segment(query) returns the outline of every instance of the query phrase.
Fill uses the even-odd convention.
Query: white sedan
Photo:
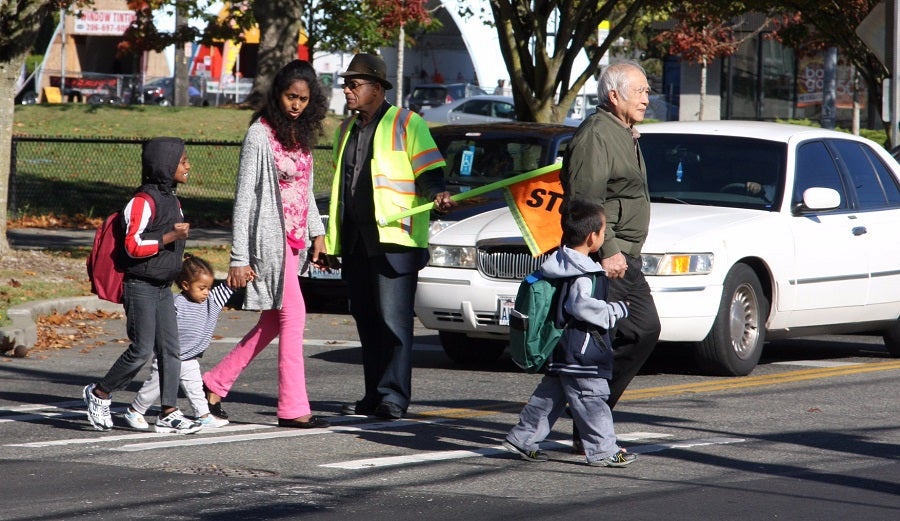
[[[835,131],[773,123],[733,121],[656,123],[640,126],[640,143],[646,161],[652,209],[650,232],[643,250],[643,270],[651,287],[662,324],[661,341],[689,342],[700,367],[709,374],[746,375],[756,367],[766,339],[840,332],[880,332],[891,355],[900,355],[900,166],[884,148],[868,140]],[[415,310],[424,326],[438,331],[447,355],[457,360],[492,359],[503,352],[508,334],[508,310],[522,277],[538,267],[542,259],[530,256],[509,210],[503,207],[459,222],[432,236],[431,262],[420,274]]]

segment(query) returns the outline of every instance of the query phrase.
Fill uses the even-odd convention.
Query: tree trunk
[[[300,0],[256,0],[253,9],[254,15],[259,25],[260,33],[260,41],[258,51],[258,69],[252,90],[245,103],[255,107],[265,100],[275,74],[289,62],[297,58],[298,37],[301,26],[302,6]]]
[[[0,62],[0,259],[8,253],[10,248],[7,238],[7,220],[9,181],[9,175],[11,168],[11,141],[13,130],[13,122],[15,103],[15,83],[24,59],[24,55],[15,57],[9,61]]]
[[[176,43],[174,55],[174,76],[173,85],[174,91],[173,102],[175,106],[183,107],[189,105],[189,75],[188,58],[185,53],[185,43]],[[175,21],[177,30],[187,25],[188,20],[180,6],[176,6],[176,14]]]
[[[704,119],[704,108],[706,101],[708,65],[705,57],[701,62],[700,88],[699,99],[699,108],[698,119],[703,122]]]

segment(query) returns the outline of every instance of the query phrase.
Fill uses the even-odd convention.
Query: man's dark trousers
[[[641,272],[642,263],[640,258],[626,255],[627,268],[624,278],[609,279],[608,302],[627,301],[629,312],[628,317],[618,322],[611,334],[613,341],[614,359],[613,376],[610,382],[610,391],[608,406],[613,408],[624,391],[652,353],[659,337],[661,328],[657,310],[653,301],[649,285]]]

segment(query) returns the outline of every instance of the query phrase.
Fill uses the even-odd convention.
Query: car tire
[[[892,357],[900,357],[900,317],[884,332],[883,337],[885,346]]]
[[[170,101],[166,98],[164,96],[156,100],[156,105],[164,107],[167,107],[171,105]]]
[[[471,338],[462,333],[439,331],[439,337],[445,354],[455,363],[467,365],[482,364],[489,364],[494,362],[501,356],[505,349],[505,343],[493,340],[477,338]]]
[[[699,367],[707,374],[726,376],[744,376],[752,372],[760,358],[765,340],[765,327],[769,304],[756,273],[746,264],[738,264],[733,267],[725,278],[719,310],[710,332],[704,340],[696,344],[695,353]]]

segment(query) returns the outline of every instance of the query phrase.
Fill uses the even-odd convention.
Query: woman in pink
[[[303,337],[306,317],[305,304],[299,285],[298,272],[309,262],[324,264],[324,227],[316,207],[313,192],[312,150],[316,136],[321,134],[328,105],[314,70],[308,62],[295,60],[281,69],[275,77],[263,106],[254,113],[242,146],[233,213],[233,245],[227,282],[233,288],[245,287],[244,308],[262,311],[258,322],[220,363],[202,376],[211,413],[222,418],[228,417],[220,403],[248,364],[273,340],[278,336],[278,423],[280,427],[309,428],[328,427],[327,421],[312,414],[306,388],[303,352]]]

